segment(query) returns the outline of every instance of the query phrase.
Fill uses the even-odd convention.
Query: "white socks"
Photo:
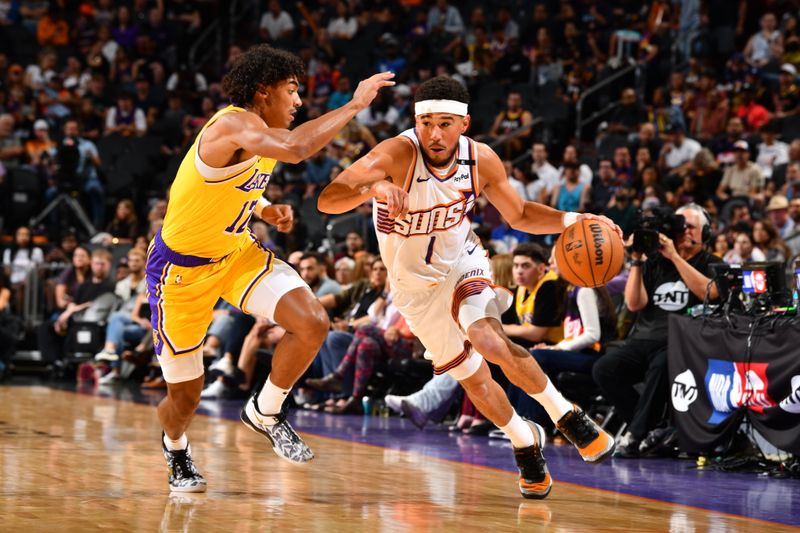
[[[272,383],[270,377],[268,377],[264,386],[259,393],[257,399],[257,407],[261,414],[266,415],[274,415],[280,412],[282,405],[291,389],[281,389]]]
[[[535,440],[531,426],[527,423],[514,411],[512,417],[506,425],[499,428],[505,434],[510,438],[513,447],[519,449],[526,448],[533,445]]]
[[[178,440],[173,440],[168,437],[165,432],[163,439],[164,444],[168,450],[173,451],[185,450],[188,446],[188,439],[184,432]]]
[[[548,378],[547,384],[545,388],[542,392],[529,395],[532,397],[544,407],[553,422],[556,423],[567,413],[573,409],[573,405],[565,399]]]

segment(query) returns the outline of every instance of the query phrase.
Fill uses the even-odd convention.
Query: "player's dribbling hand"
[[[361,81],[355,91],[351,102],[360,109],[364,109],[368,107],[376,97],[379,90],[384,87],[394,86],[395,82],[390,80],[396,75],[392,72],[381,72]]]
[[[578,216],[578,220],[587,219],[596,220],[601,222],[605,224],[614,229],[621,239],[624,239],[623,233],[620,227],[609,218],[605,216],[601,215],[597,215],[589,213],[583,213]]]
[[[294,219],[293,211],[290,205],[271,205],[267,206],[262,210],[261,217],[263,221],[276,227],[279,232],[287,233],[292,230]]]
[[[375,184],[373,189],[375,193],[375,198],[384,202],[387,204],[388,217],[391,221],[397,218],[402,218],[407,214],[409,207],[409,200],[408,193],[401,188],[387,181],[382,181]]]

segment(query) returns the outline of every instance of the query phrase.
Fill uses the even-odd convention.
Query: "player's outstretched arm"
[[[333,214],[340,214],[354,209],[370,198],[376,198],[387,203],[390,218],[404,216],[408,210],[408,195],[400,186],[408,171],[413,149],[410,143],[399,138],[391,138],[382,142],[367,154],[338,175],[321,193],[318,199],[318,209],[323,212]]]
[[[616,230],[622,239],[622,231],[615,223],[606,217],[587,213],[574,213],[570,214],[539,203],[522,199],[511,186],[508,181],[503,164],[495,152],[485,144],[477,142],[479,157],[479,177],[482,188],[487,198],[499,211],[512,228],[532,234],[551,234],[560,233],[568,226],[578,220],[586,218],[600,220]]]
[[[381,88],[392,86],[394,74],[390,72],[382,72],[360,82],[351,101],[342,107],[303,124],[291,130],[276,128],[269,128],[259,117],[252,113],[245,114],[244,120],[225,119],[222,141],[228,143],[228,148],[234,151],[241,149],[253,154],[289,163],[297,163],[308,158],[328,144],[336,135],[357,113],[370,105]]]
[[[478,148],[479,174],[480,184],[487,198],[499,211],[512,228],[532,234],[547,234],[560,233],[564,228],[564,212],[560,211],[539,203],[524,200],[510,185],[503,165],[500,159],[494,151],[484,143],[476,143]]]

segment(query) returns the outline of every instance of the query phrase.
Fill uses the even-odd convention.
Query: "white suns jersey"
[[[444,176],[438,173],[424,161],[418,139],[414,129],[410,129],[397,136],[412,143],[415,149],[413,161],[403,185],[409,196],[409,211],[404,218],[390,221],[385,203],[376,201],[373,205],[373,219],[382,258],[388,270],[392,287],[412,291],[425,289],[444,280],[464,253],[485,254],[478,239],[471,229],[471,223],[467,216],[472,209],[478,194],[477,152],[474,141],[464,136],[460,137],[454,166]]]

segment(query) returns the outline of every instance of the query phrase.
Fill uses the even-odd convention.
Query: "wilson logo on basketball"
[[[606,241],[603,235],[603,230],[599,224],[590,224],[590,230],[592,237],[594,246],[595,262],[594,260],[595,265],[601,265],[604,263],[603,252],[603,247]]]

